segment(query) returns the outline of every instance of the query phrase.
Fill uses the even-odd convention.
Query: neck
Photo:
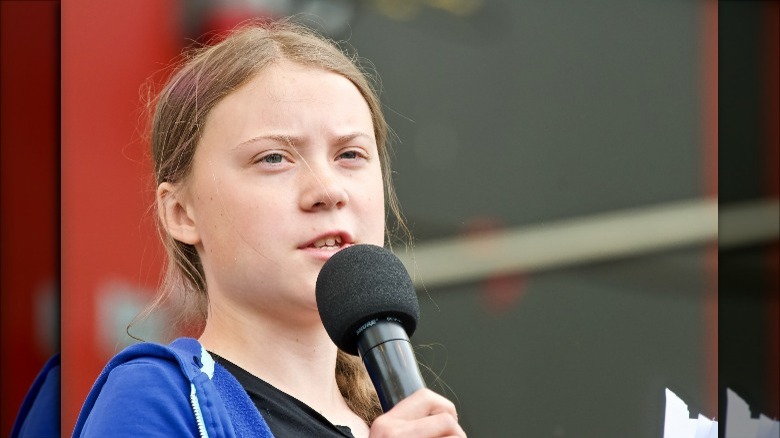
[[[199,340],[205,348],[223,357],[270,384],[305,403],[328,418],[345,409],[346,405],[338,389],[335,377],[336,355],[337,350],[317,318],[313,318],[310,323],[292,322],[246,314],[235,308],[222,308],[212,301],[209,311],[209,316],[204,331]]]

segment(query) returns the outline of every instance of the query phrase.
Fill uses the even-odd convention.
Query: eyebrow
[[[290,146],[297,147],[305,143],[302,138],[293,136],[276,134],[257,136],[241,142],[233,148],[236,149],[248,144],[250,144],[258,141],[269,140],[285,145]],[[335,139],[335,144],[340,145],[347,143],[359,137],[364,137],[374,142],[376,141],[373,136],[361,131],[356,131],[339,136]]]
[[[361,131],[357,131],[337,137],[336,144],[340,145],[351,141],[359,137],[364,137],[374,142],[376,141],[373,136],[368,134]]]

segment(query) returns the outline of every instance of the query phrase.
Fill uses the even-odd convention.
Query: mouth
[[[330,250],[340,249],[342,246],[342,238],[337,235],[318,239],[309,246],[318,249],[332,249]]]
[[[319,236],[316,238],[306,243],[299,248],[304,249],[313,249],[325,251],[331,251],[335,252],[353,244],[351,236],[344,232],[331,232]]]

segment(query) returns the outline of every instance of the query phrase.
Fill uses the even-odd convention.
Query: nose
[[[302,174],[302,188],[300,196],[300,206],[303,210],[308,211],[328,210],[345,206],[349,202],[349,197],[346,189],[339,176],[334,171],[326,169],[316,169],[312,167],[305,170]]]

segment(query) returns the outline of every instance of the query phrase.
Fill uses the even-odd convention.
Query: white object
[[[666,391],[666,402],[664,428],[664,438],[717,438],[718,434],[718,421],[710,420],[700,414],[697,418],[691,419],[687,404],[682,401],[677,395],[667,388]]]

